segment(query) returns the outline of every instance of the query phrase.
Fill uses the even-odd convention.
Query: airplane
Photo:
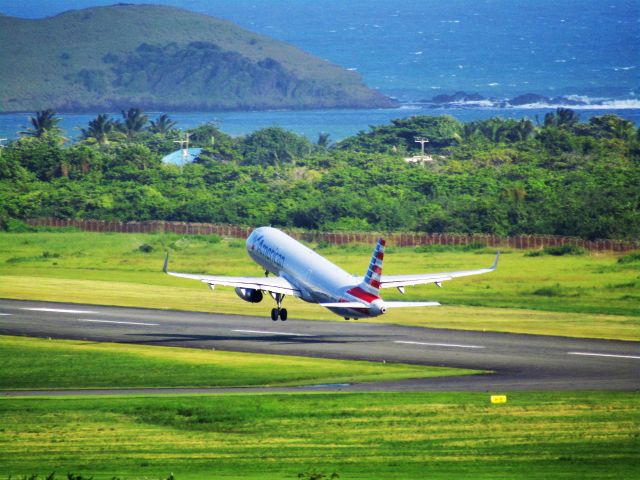
[[[163,267],[163,272],[172,276],[196,280],[207,283],[212,290],[217,285],[235,287],[235,292],[242,300],[256,304],[263,300],[263,292],[270,294],[276,302],[276,307],[271,310],[271,320],[287,321],[288,315],[287,309],[282,307],[284,296],[290,295],[311,303],[315,303],[348,320],[379,316],[386,313],[388,308],[424,307],[441,305],[434,301],[417,302],[385,301],[380,297],[379,289],[396,287],[404,295],[405,286],[433,283],[439,287],[445,281],[460,277],[489,273],[497,268],[500,253],[498,252],[491,267],[482,269],[452,272],[399,275],[382,275],[385,241],[381,237],[377,242],[366,273],[363,277],[351,275],[325,258],[280,230],[272,227],[261,227],[254,230],[245,241],[248,255],[265,270],[265,277],[234,277],[168,272],[169,253],[167,253]]]

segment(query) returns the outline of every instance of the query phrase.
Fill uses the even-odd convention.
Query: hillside
[[[176,130],[163,134],[143,130],[126,135],[115,131],[101,141],[92,136],[73,144],[62,145],[54,128],[37,136],[37,132],[6,145],[0,156],[0,230],[9,219],[43,217],[129,221],[164,220],[259,226],[264,225],[331,231],[415,232],[512,235],[532,234],[574,236],[590,240],[605,239],[637,240],[640,236],[640,135],[634,124],[611,113],[593,117],[583,124],[572,110],[560,109],[545,116],[543,126],[524,118],[520,120],[495,118],[464,123],[447,116],[397,119],[331,145],[326,138],[315,146],[305,138],[277,127],[264,128],[242,137],[231,137],[210,124],[190,130],[190,146],[203,148],[196,160],[181,167],[163,164],[161,159],[176,148],[174,141],[185,134]],[[414,137],[429,137],[425,152],[431,160],[422,165],[404,161],[421,151]]]
[[[359,75],[336,66],[285,43],[247,31],[228,21],[167,6],[123,4],[65,12],[54,17],[30,20],[0,15],[0,112],[30,111],[48,108],[66,112],[81,111],[116,110],[134,105],[147,109],[174,110],[367,107],[394,106],[394,102],[364,85]]]

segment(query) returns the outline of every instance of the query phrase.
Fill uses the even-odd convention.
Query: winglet
[[[500,251],[498,251],[495,258],[493,263],[491,267],[490,266],[490,270],[494,270],[497,268],[500,256]]]
[[[167,251],[163,266],[163,272],[166,273],[167,273],[168,264],[169,258],[169,252]]]

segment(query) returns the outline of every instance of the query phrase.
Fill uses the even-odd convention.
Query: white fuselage
[[[284,278],[300,290],[302,299],[313,303],[362,302],[364,308],[347,308],[327,307],[335,313],[347,317],[370,317],[382,314],[385,310],[382,299],[359,288],[362,278],[351,275],[320,255],[281,231],[270,227],[261,227],[253,231],[246,241],[247,250],[250,257],[267,271]]]

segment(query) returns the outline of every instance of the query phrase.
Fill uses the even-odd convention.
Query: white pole
[[[425,143],[429,143],[429,140],[425,138],[421,137],[415,137],[414,139],[415,143],[420,143],[421,145],[421,157],[425,158],[424,157],[425,155],[424,151],[424,147]]]

